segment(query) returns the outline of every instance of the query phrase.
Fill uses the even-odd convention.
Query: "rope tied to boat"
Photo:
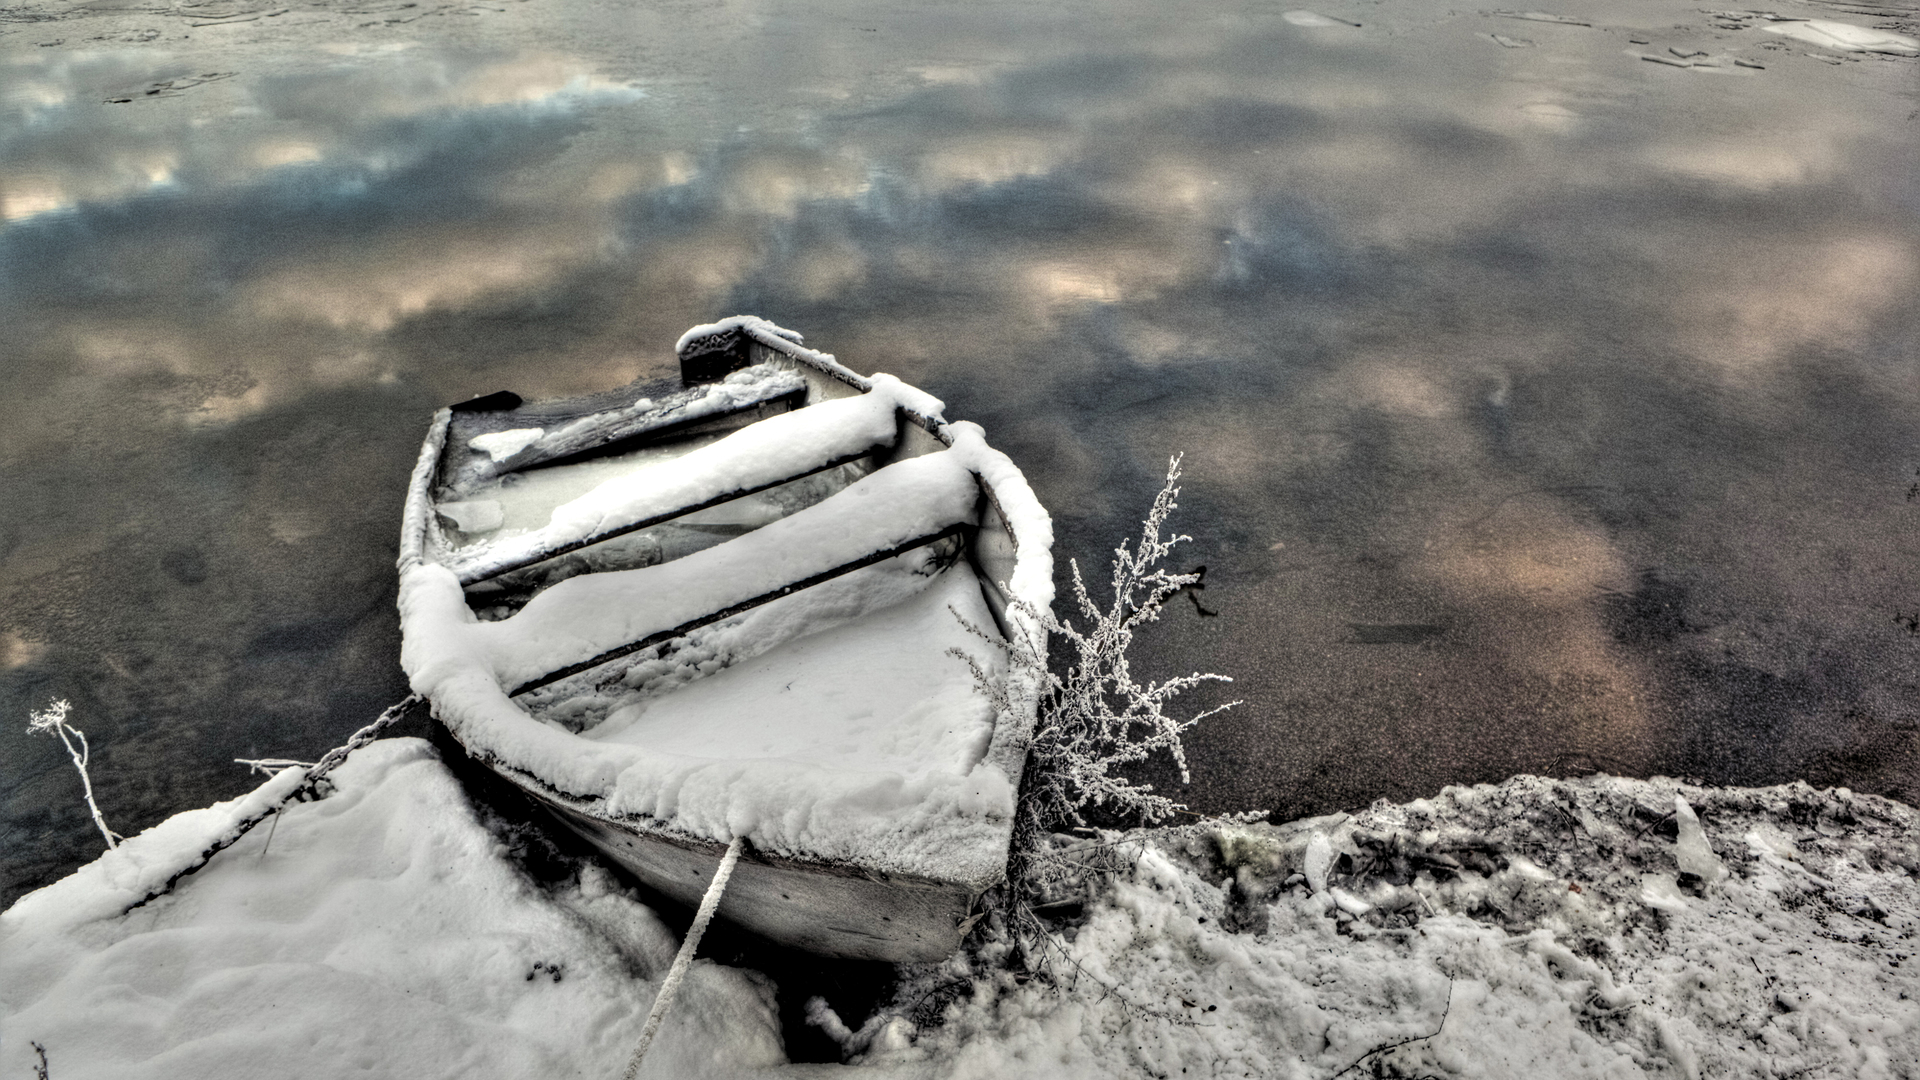
[[[639,1041],[625,1071],[623,1080],[635,1080],[643,1060],[667,1013],[689,968],[699,944],[717,908],[734,868],[745,846],[745,837],[735,836],[723,856],[713,879],[702,898],[693,923],[662,984],[648,1016]]]

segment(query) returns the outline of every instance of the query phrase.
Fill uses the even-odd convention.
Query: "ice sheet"
[[[1851,52],[1871,52],[1905,56],[1920,56],[1920,40],[1888,30],[1875,29],[1831,20],[1815,20],[1774,22],[1764,26],[1763,30],[1827,48]]]

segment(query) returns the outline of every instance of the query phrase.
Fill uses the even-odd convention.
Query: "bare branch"
[[[83,731],[67,723],[66,719],[71,709],[70,701],[64,699],[53,702],[46,710],[30,713],[29,733],[51,732],[58,735],[69,754],[83,782],[84,796],[94,822],[105,840],[109,849],[115,848],[124,837],[109,828],[96,802],[89,773],[90,748]],[[73,741],[77,739],[80,746],[76,749]]]

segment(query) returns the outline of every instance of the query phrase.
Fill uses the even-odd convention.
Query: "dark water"
[[[1096,571],[1150,499],[1170,454],[1185,451],[1184,563],[1207,571],[1145,644],[1149,671],[1225,671],[1245,706],[1192,736],[1194,807],[1304,813],[1525,772],[1663,772],[1739,784],[1807,778],[1920,800],[1920,642],[1900,620],[1920,612],[1919,509],[1906,495],[1920,456],[1920,139],[1913,60],[1831,55],[1676,4],[1581,5],[1584,27],[1491,17],[1424,3],[1326,9],[1362,27],[1297,25],[1280,5],[603,4],[534,0],[469,8],[394,5],[202,10],[8,9],[0,41],[0,901],[67,871],[97,846],[58,743],[25,734],[27,711],[64,696],[96,746],[93,772],[107,818],[124,832],[250,785],[234,756],[314,756],[400,695],[392,565],[404,478],[434,406],[500,388],[535,396],[598,389],[670,370],[672,342],[689,325],[747,311],[798,329],[857,369],[891,371],[934,392],[1016,458],[1055,515],[1060,551]],[[1629,54],[1695,46],[1763,63],[1734,73],[1670,68]],[[1805,14],[1913,28],[1905,8],[1878,19],[1808,5]]]

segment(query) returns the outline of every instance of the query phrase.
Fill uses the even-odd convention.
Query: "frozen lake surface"
[[[61,748],[25,733],[28,710],[72,698],[107,818],[125,832],[253,786],[232,757],[313,756],[401,695],[392,562],[405,477],[433,407],[500,388],[532,396],[597,390],[667,371],[686,327],[746,311],[797,329],[859,371],[887,370],[939,396],[1021,465],[1056,519],[1059,551],[1096,570],[1145,508],[1172,452],[1187,453],[1182,523],[1206,581],[1152,637],[1146,666],[1227,672],[1247,705],[1194,735],[1192,805],[1303,816],[1523,773],[1681,775],[1718,783],[1812,782],[1920,801],[1920,509],[1906,494],[1920,460],[1920,143],[1912,5],[1786,3],[1775,20],[1672,3],[1583,3],[1505,15],[1410,2],[1289,11],[1282,4],[612,4],[587,1],[138,8],[29,1],[0,11],[0,719],[0,902],[73,869],[97,843]]]

